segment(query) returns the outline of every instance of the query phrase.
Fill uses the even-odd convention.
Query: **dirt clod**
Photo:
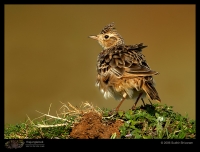
[[[113,122],[103,122],[102,120],[102,116],[95,112],[89,112],[85,114],[84,114],[80,122],[74,125],[70,134],[70,137],[74,139],[109,139],[113,133],[116,133],[116,138],[119,138],[120,136],[119,128],[123,123],[122,121],[118,120],[117,120]]]

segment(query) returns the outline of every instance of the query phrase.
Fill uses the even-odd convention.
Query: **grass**
[[[143,139],[194,139],[196,135],[195,121],[193,120],[189,120],[188,116],[183,116],[179,114],[174,112],[171,107],[166,106],[168,105],[162,105],[154,104],[153,106],[149,105],[147,105],[144,107],[138,107],[136,111],[129,110],[124,113],[121,113],[119,117],[126,121],[125,122],[124,125],[120,127],[121,137],[122,138]]]
[[[48,113],[46,114],[39,112],[41,116],[32,120],[28,117],[24,123],[20,123],[15,125],[10,125],[4,129],[4,139],[66,139],[71,138],[70,133],[74,124],[78,122],[81,118],[82,114],[86,113],[91,110],[102,114],[104,120],[113,120],[120,119],[124,121],[124,124],[119,128],[121,135],[121,139],[196,139],[196,120],[190,120],[187,115],[183,116],[180,114],[173,111],[172,106],[163,105],[157,104],[141,106],[137,107],[134,111],[130,110],[124,111],[118,111],[117,113],[113,113],[111,109],[95,107],[91,104],[87,102],[84,103],[82,103],[80,107],[75,107],[69,103],[67,104],[62,103],[61,112],[55,116],[50,115],[50,107]],[[116,139],[116,134],[114,132],[110,139]]]

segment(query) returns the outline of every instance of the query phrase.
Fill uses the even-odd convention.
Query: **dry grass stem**
[[[32,120],[27,116],[30,123],[40,128],[56,127],[63,126],[67,125],[70,122],[69,119],[65,119],[67,115],[68,116],[76,116],[76,120],[74,121],[79,121],[82,115],[84,115],[84,114],[92,111],[98,113],[100,115],[101,115],[103,111],[98,107],[94,107],[93,104],[90,103],[86,101],[81,103],[80,107],[76,107],[74,106],[70,103],[69,102],[66,104],[62,102],[61,103],[62,105],[60,109],[59,110],[63,111],[60,113],[59,114],[56,110],[56,114],[57,116],[50,115],[50,111],[51,107],[52,104],[50,104],[48,111],[48,113],[46,114],[36,110],[36,112],[40,113],[42,115]],[[51,120],[59,120],[63,121],[63,124],[49,125],[46,123]],[[35,125],[34,121],[40,119],[42,119],[41,120],[43,124],[39,124]],[[45,118],[45,120],[42,118],[47,117],[49,118]],[[112,117],[111,115],[110,117]],[[68,123],[66,123],[67,121]]]

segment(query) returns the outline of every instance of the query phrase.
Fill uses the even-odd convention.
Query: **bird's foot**
[[[134,104],[130,110],[136,110],[136,106]]]
[[[120,110],[116,108],[112,110],[109,112],[109,115],[113,115],[118,114],[116,113]]]

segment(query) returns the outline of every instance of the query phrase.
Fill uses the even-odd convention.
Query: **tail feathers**
[[[158,100],[156,101],[161,102],[161,100],[159,96],[157,91],[151,82],[145,81],[143,87],[144,90],[151,99],[152,100]]]

